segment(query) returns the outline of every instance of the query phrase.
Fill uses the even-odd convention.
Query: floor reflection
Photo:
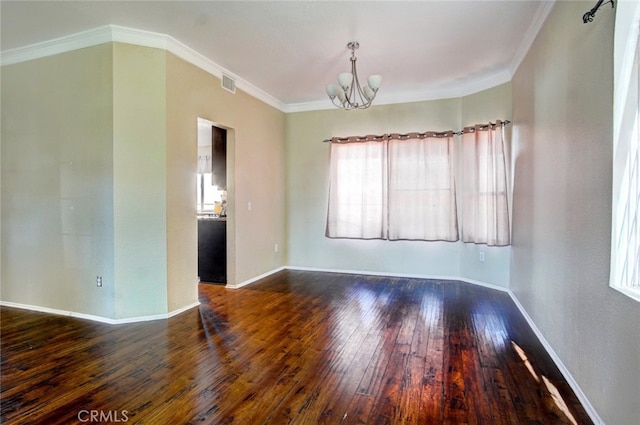
[[[213,285],[199,285],[201,306],[164,320],[113,326],[2,307],[2,395],[4,422],[18,424],[26,413],[31,423],[71,423],[78,409],[128,409],[132,423],[294,424],[337,423],[491,423],[588,424],[593,422],[507,294],[458,282],[295,271],[281,271],[245,288],[233,290]]]
[[[555,385],[545,376],[543,375],[538,376],[525,351],[517,344],[513,341],[510,342],[514,350],[525,366],[534,378],[536,382],[540,384],[540,376],[542,380],[542,384],[540,385],[541,391],[549,397],[553,402],[553,406],[548,406],[551,408],[555,407],[574,425],[578,425],[576,420],[570,410],[567,404]]]
[[[527,369],[537,382],[541,382],[538,376],[534,370],[524,350],[517,344],[513,341],[511,341],[511,344],[517,354],[523,362],[525,366]]]
[[[544,376],[542,376],[543,382],[555,404],[564,415],[570,420],[572,424],[577,425],[577,422],[574,417],[569,410],[569,409],[563,398],[560,394],[557,388]]]
[[[354,287],[356,288],[351,288],[347,291],[347,295],[353,298],[357,303],[357,311],[353,312],[355,316],[357,315],[364,325],[368,326],[372,324],[376,315],[374,307],[379,303],[384,304],[384,300],[377,299],[376,295],[370,289],[362,287]],[[355,317],[350,317],[352,321]]]

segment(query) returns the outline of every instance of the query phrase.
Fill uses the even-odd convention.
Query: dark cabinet
[[[221,219],[198,219],[198,274],[201,282],[220,283],[226,283],[226,221]]]
[[[216,186],[221,190],[226,190],[227,186],[226,175],[226,157],[227,135],[227,130],[213,126],[212,129],[212,176],[213,179],[212,184]]]

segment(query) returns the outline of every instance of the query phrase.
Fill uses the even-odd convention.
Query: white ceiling
[[[4,1],[0,2],[1,23],[0,48],[4,52],[109,24],[166,34],[185,44],[239,78],[259,88],[287,106],[312,105],[321,108],[331,106],[324,90],[325,85],[334,81],[337,73],[348,70],[349,62],[348,41],[355,40],[361,44],[357,54],[360,79],[373,73],[382,74],[383,82],[376,103],[389,103],[461,96],[508,81],[540,28],[553,2],[517,0],[499,1],[277,1]]]

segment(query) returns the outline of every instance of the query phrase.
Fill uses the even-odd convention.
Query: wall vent
[[[223,73],[221,83],[223,88],[227,90],[232,93],[236,93],[236,88],[235,81],[234,79],[224,74]]]

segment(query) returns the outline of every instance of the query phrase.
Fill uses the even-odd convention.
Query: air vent
[[[222,80],[222,87],[232,93],[235,93],[236,89],[235,80],[228,76],[224,74],[223,73]]]

